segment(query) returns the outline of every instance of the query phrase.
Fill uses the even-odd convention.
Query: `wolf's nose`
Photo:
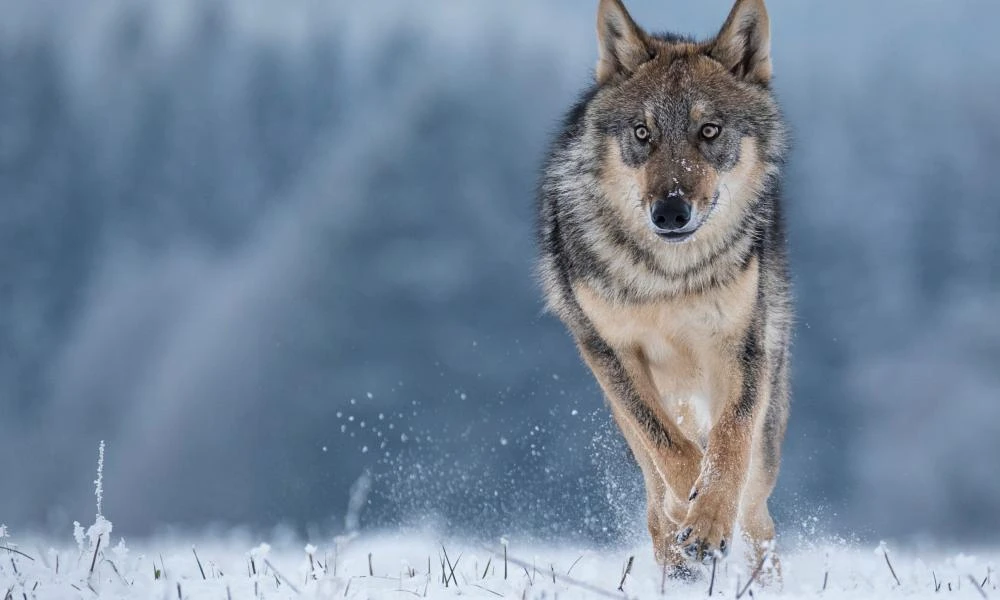
[[[651,208],[651,219],[654,226],[658,229],[662,231],[674,232],[682,229],[690,223],[691,219],[691,204],[679,196],[671,196],[667,198],[655,201]]]

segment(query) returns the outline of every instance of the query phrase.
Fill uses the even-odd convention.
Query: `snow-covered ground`
[[[222,599],[342,598],[351,599],[472,597],[477,598],[702,598],[710,596],[745,598],[933,598],[942,593],[968,598],[998,596],[1000,550],[958,554],[937,550],[901,550],[882,543],[874,547],[838,540],[817,541],[815,516],[802,522],[798,535],[780,541],[782,582],[765,586],[767,569],[743,563],[740,543],[733,548],[734,557],[700,569],[694,582],[671,581],[652,559],[651,545],[645,541],[632,548],[602,549],[501,539],[486,543],[413,529],[335,537],[322,544],[306,544],[287,532],[276,532],[268,544],[245,533],[180,535],[129,543],[114,534],[113,524],[102,515],[105,444],[100,443],[95,486],[97,516],[88,528],[74,522],[72,541],[17,535],[0,522],[0,600],[125,599]],[[367,486],[355,486],[346,523],[354,531]]]
[[[895,548],[851,546],[832,542],[791,550],[783,556],[784,588],[761,588],[733,558],[717,566],[714,584],[707,568],[697,583],[665,582],[645,543],[630,550],[600,550],[521,543],[514,539],[482,545],[425,533],[382,534],[334,540],[319,548],[285,538],[269,546],[239,535],[206,536],[196,540],[167,539],[137,543],[105,542],[109,524],[100,520],[88,531],[77,528],[77,544],[57,544],[41,539],[19,539],[0,530],[0,599],[149,598],[215,599],[234,598],[434,598],[457,597],[488,598],[706,598],[711,584],[714,596],[755,598],[934,598],[941,594],[958,598],[1000,597],[999,552],[993,551],[973,555],[915,552]],[[635,557],[631,571],[622,578],[630,555]]]

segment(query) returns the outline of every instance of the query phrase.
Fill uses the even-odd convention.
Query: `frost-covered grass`
[[[171,598],[196,600],[243,598],[256,600],[294,598],[444,598],[449,597],[542,599],[553,598],[828,598],[832,599],[935,598],[940,594],[969,598],[996,596],[1000,578],[996,573],[1000,550],[973,555],[890,550],[884,543],[873,549],[843,542],[814,543],[813,537],[804,538],[782,555],[783,585],[762,586],[759,564],[753,568],[734,558],[701,569],[697,582],[671,581],[653,560],[648,542],[629,550],[589,549],[503,539],[486,545],[433,533],[410,530],[335,537],[323,545],[306,544],[283,535],[271,545],[240,534],[163,538],[130,543],[114,536],[113,524],[102,515],[104,445],[101,441],[95,484],[97,515],[89,528],[74,522],[73,542],[27,536],[21,540],[0,523],[0,600],[127,599]],[[354,491],[347,523],[355,528],[365,486]]]
[[[734,598],[745,587],[744,598],[933,598],[942,595],[960,598],[1000,597],[996,568],[1000,553],[993,551],[978,556],[925,553],[828,543],[791,551],[783,556],[784,589],[761,587],[736,560],[719,563],[713,584],[707,567],[697,583],[665,582],[645,543],[631,550],[596,550],[499,541],[489,547],[426,533],[383,534],[336,539],[321,547],[285,540],[271,547],[240,536],[221,536],[185,541],[173,540],[107,543],[112,524],[99,518],[89,532],[77,529],[77,544],[56,544],[40,539],[0,538],[0,599],[147,598],[219,599],[230,598],[428,598],[461,597],[486,598],[706,598],[711,584],[715,597]],[[622,578],[630,555],[635,557],[631,571]]]

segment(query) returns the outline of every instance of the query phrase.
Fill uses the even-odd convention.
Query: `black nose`
[[[671,196],[667,198],[655,201],[651,208],[651,219],[654,226],[663,231],[679,231],[689,224],[691,220],[691,204],[679,196]]]

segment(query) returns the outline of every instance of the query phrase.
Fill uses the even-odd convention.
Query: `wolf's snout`
[[[692,220],[692,208],[690,203],[680,196],[672,195],[665,199],[656,200],[652,205],[650,216],[653,224],[658,230],[666,232],[677,232],[684,229]]]

